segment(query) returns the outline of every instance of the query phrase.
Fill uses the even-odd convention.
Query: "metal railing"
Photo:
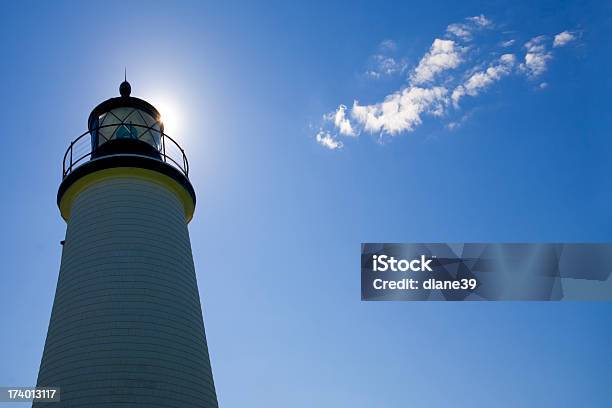
[[[93,146],[91,140],[92,133],[104,128],[125,126],[144,129],[142,133],[149,131],[152,135],[159,134],[159,146],[158,151],[162,161],[171,165],[181,171],[188,178],[189,166],[187,158],[184,151],[176,141],[158,129],[138,124],[119,123],[100,126],[87,131],[72,141],[65,154],[63,160],[63,166],[62,177],[65,178],[78,167],[87,162],[92,160],[92,156],[100,146]],[[98,133],[98,137],[102,137]]]

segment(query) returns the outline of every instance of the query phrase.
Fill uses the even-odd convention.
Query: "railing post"
[[[73,156],[73,149],[74,141],[71,141],[70,148],[70,168],[69,166],[70,171],[72,170]],[[65,173],[64,176],[66,175]]]

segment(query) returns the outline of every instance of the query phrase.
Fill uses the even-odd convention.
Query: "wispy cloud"
[[[471,112],[466,113],[459,118],[458,120],[452,121],[446,124],[445,126],[448,130],[452,131],[457,129],[463,126],[472,115],[474,111],[469,111]]]
[[[455,41],[449,40],[435,39],[429,50],[420,61],[411,76],[411,83],[418,85],[433,81],[436,76],[444,71],[455,68],[462,62],[461,55],[462,49],[456,45]]]
[[[341,104],[333,111],[323,115],[322,124],[316,134],[316,142],[332,151],[344,147],[343,138],[368,134],[377,135],[380,141],[387,135],[392,136],[412,132],[420,126],[426,117],[438,118],[446,123],[446,129],[453,130],[463,124],[470,115],[462,114],[459,120],[455,119],[460,113],[465,97],[475,98],[506,77],[513,76],[523,76],[533,80],[542,76],[553,58],[553,49],[564,46],[576,39],[576,32],[567,30],[554,36],[540,35],[532,38],[519,47],[515,47],[516,39],[507,39],[508,32],[498,32],[494,23],[482,14],[447,26],[442,38],[435,38],[426,52],[410,70],[405,59],[397,59],[398,45],[389,39],[379,45],[377,53],[371,58],[371,77],[378,77],[406,72],[406,81],[401,88],[390,93],[379,102],[363,104],[356,100],[350,105]],[[547,82],[541,81],[537,88],[542,90],[549,86]],[[521,37],[513,32],[512,37]]]
[[[476,96],[501,78],[510,74],[515,64],[516,58],[513,54],[504,54],[496,61],[487,67],[486,70],[480,71],[473,74],[462,84],[457,86],[452,93],[451,98],[454,105],[458,108],[459,101],[463,96],[468,95],[473,97]]]
[[[397,45],[394,41],[390,39],[386,39],[381,42],[379,46],[379,49],[383,50],[396,51],[397,47]]]
[[[371,57],[365,75],[371,78],[377,79],[403,73],[407,69],[408,65],[405,59],[399,59],[394,55],[397,49],[396,43],[391,40],[383,40],[378,47],[377,53]]]
[[[351,114],[355,122],[367,132],[372,133],[386,133],[392,135],[405,131],[411,131],[422,122],[421,115],[427,113],[438,115],[442,114],[447,91],[444,87],[425,88],[415,87],[410,87],[387,96],[383,102],[370,105],[361,105],[355,100]]]
[[[564,31],[554,36],[553,46],[554,48],[561,47],[562,47],[571,42],[575,40],[576,40],[576,33],[574,32],[568,31]]]
[[[492,21],[488,19],[482,14],[478,16],[468,17],[465,19],[471,22],[472,22],[478,26],[483,27],[488,27],[492,26]]]
[[[366,71],[366,75],[373,78],[380,78],[385,76],[389,76],[401,73],[407,68],[407,64],[403,61],[399,61],[392,57],[379,54],[377,54],[372,57],[373,63],[371,68]]]
[[[522,71],[526,73],[528,77],[533,78],[538,77],[546,71],[548,62],[552,57],[552,53],[547,50],[547,44],[546,46],[547,36],[541,35],[530,39],[524,46],[527,51],[524,58],[524,62],[519,67]]]
[[[447,36],[454,37],[467,41],[471,40],[472,36],[471,30],[465,24],[459,23],[455,23],[448,26],[446,30]]]
[[[336,111],[328,114],[324,115],[324,120],[331,121],[341,134],[347,136],[356,136],[355,131],[352,126],[350,122],[346,116],[346,112],[347,108],[345,105],[339,105]]]
[[[461,40],[466,41],[471,41],[473,36],[474,32],[484,28],[490,28],[493,26],[492,22],[483,15],[466,18],[464,22],[454,23],[447,26],[446,33],[446,37],[454,37]]]
[[[337,136],[332,135],[331,132],[324,130],[319,130],[316,135],[316,141],[322,146],[327,148],[331,150],[339,149],[343,147],[343,143],[339,140],[338,140]]]

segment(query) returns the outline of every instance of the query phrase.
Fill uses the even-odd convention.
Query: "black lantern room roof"
[[[88,125],[89,130],[94,130],[96,121],[100,115],[117,108],[135,108],[145,112],[155,119],[159,121],[161,116],[158,110],[154,106],[142,99],[130,96],[131,92],[131,85],[126,80],[121,83],[119,88],[121,96],[108,99],[94,108],[89,116]],[[163,126],[161,130],[163,131]]]

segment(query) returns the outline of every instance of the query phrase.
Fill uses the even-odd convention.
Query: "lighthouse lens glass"
[[[161,130],[160,122],[144,111],[135,108],[123,107],[111,110],[102,114],[98,117],[97,144],[98,147],[107,142],[114,139],[131,139],[143,141],[160,150]]]

